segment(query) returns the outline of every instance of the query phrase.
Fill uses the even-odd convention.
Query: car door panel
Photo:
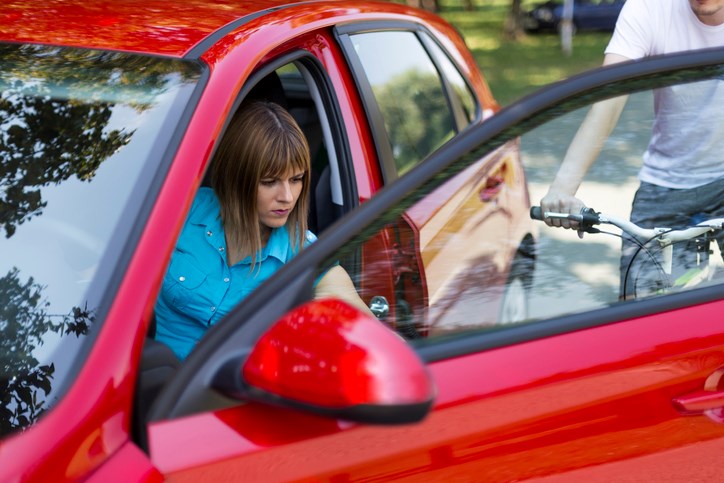
[[[517,152],[513,143],[474,163],[409,209],[407,213],[419,232],[419,249],[424,268],[422,272],[429,294],[427,329],[434,335],[468,328],[493,325],[498,322],[498,304],[507,278],[510,256],[516,249],[522,238],[512,238],[512,221],[528,204],[525,187],[521,191],[519,171],[516,167]]]
[[[164,481],[163,475],[151,462],[146,454],[135,445],[129,442],[121,446],[113,455],[98,468],[93,471],[86,481],[92,482],[105,483],[113,481],[118,481],[121,474],[124,481],[133,481],[141,483],[159,483]]]
[[[403,214],[395,226],[384,230],[364,244],[361,257],[362,273],[359,285],[362,298],[368,302],[375,296],[384,296],[390,303],[390,313],[385,322],[412,338],[438,334],[469,328],[493,325],[498,322],[499,303],[507,277],[510,256],[516,249],[522,238],[511,238],[513,214],[526,210],[528,200],[514,161],[517,152],[512,144],[474,163]],[[414,320],[426,320],[425,324],[416,324],[414,331],[407,332],[408,319],[414,314]]]
[[[724,305],[715,286],[701,295],[645,300],[544,319],[496,330],[478,330],[413,343],[426,363],[437,389],[434,407],[426,419],[418,424],[394,426],[358,424],[319,417],[297,410],[248,403],[152,423],[149,429],[150,456],[167,478],[181,480],[262,476],[265,481],[372,480],[428,481],[432,480],[511,481],[535,478],[612,477],[628,471],[632,479],[645,479],[654,459],[661,474],[681,474],[681,460],[657,458],[665,453],[691,456],[691,446],[710,442],[705,451],[714,451],[724,439],[724,426],[705,415],[683,414],[674,403],[707,387],[707,380],[724,367],[724,337],[718,320]],[[454,163],[449,156],[470,156],[480,145],[467,149],[453,143],[430,156],[423,167],[431,171],[415,170],[375,196],[337,226],[337,230],[321,238],[254,294],[231,321],[203,340],[190,362],[198,366],[191,383],[208,388],[208,382],[198,374],[209,374],[230,349],[227,335],[238,336],[269,328],[282,305],[311,295],[312,272],[328,263],[338,253],[350,253],[378,234],[388,237],[379,243],[384,247],[396,243],[391,228],[402,219],[423,248],[423,228],[408,209],[406,196],[425,195],[426,182]],[[490,185],[482,176],[477,184],[469,185],[462,200],[480,202],[480,191],[497,190],[497,179]],[[479,126],[481,133],[507,121],[519,113],[504,111]],[[249,338],[232,350],[245,351],[255,343]],[[493,173],[504,178],[510,173],[494,163]],[[443,217],[433,234],[453,223]],[[710,467],[690,471],[693,478],[701,477]],[[648,462],[637,467],[630,462],[640,459]]]
[[[151,429],[151,455],[158,468],[175,479],[263,475],[265,481],[328,479],[418,480],[434,478],[470,481],[507,481],[575,472],[580,475],[589,469],[596,474],[616,474],[618,462],[634,472],[628,475],[635,478],[638,471],[630,466],[630,458],[643,458],[665,451],[686,450],[687,446],[703,441],[724,441],[724,426],[704,416],[682,415],[673,408],[672,399],[703,387],[706,377],[724,365],[724,336],[714,315],[723,309],[723,301],[686,309],[686,320],[676,310],[664,316],[650,316],[431,363],[430,368],[439,392],[433,413],[421,424],[393,427],[353,424],[250,403],[214,413],[157,423]],[[682,464],[679,460],[659,461],[661,474]],[[212,454],[218,461],[197,468],[197,463],[210,461]],[[646,474],[648,466],[640,467],[640,477]],[[597,466],[607,462],[606,471]]]

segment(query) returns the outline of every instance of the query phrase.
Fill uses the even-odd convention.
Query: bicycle
[[[660,276],[655,287],[646,293],[662,294],[675,290],[687,289],[703,283],[712,281],[722,264],[722,260],[714,261],[712,255],[711,242],[716,240],[716,236],[724,227],[724,218],[716,218],[705,220],[688,227],[677,229],[663,227],[643,228],[626,219],[587,208],[582,209],[580,214],[549,212],[542,213],[540,206],[533,206],[530,210],[530,217],[535,220],[554,219],[564,219],[578,222],[578,231],[592,234],[601,233],[621,237],[631,241],[638,247],[622,274],[621,299],[638,298],[637,287],[641,276],[649,273],[632,273],[636,259],[641,252],[647,255]],[[696,266],[672,279],[673,257],[673,245],[682,242],[690,242],[696,252]],[[622,234],[604,231],[593,226],[603,224],[612,225],[622,230]],[[650,245],[656,245],[662,256],[660,262]],[[651,284],[651,279],[647,276],[646,282]]]

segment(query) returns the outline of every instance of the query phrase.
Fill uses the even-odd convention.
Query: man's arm
[[[616,125],[627,100],[627,96],[621,96],[596,103],[592,106],[578,130],[567,151],[563,161],[547,193],[540,201],[542,211],[548,211],[570,213],[578,213],[585,205],[575,195],[583,179],[600,152],[604,143]],[[577,223],[566,220],[554,219],[545,222],[552,226],[561,226],[565,228],[577,228]],[[615,54],[607,54],[604,59],[603,65],[609,65],[628,60],[628,58]]]

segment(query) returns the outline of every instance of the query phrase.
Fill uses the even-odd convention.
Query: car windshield
[[[108,259],[118,259],[118,239],[124,239],[126,227],[119,230],[119,221],[128,214],[129,201],[136,198],[158,168],[175,126],[171,119],[179,118],[199,79],[200,65],[178,60],[87,50],[17,44],[0,46],[0,242],[0,432],[1,436],[31,425],[58,398],[65,380],[73,377],[84,338],[100,320],[99,301],[110,277]]]

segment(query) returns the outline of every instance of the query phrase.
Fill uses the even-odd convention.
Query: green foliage
[[[188,73],[176,62],[160,62],[155,58],[96,51],[29,45],[6,45],[0,47],[0,149],[0,223],[8,238],[12,236],[18,225],[41,213],[45,205],[41,195],[41,187],[62,182],[74,176],[83,181],[91,181],[100,165],[130,140],[133,133],[125,130],[109,130],[108,126],[114,106],[122,104],[140,111],[147,109],[154,98],[167,89],[169,75],[184,76]]]
[[[462,0],[441,2],[442,11],[438,13],[460,30],[499,103],[505,105],[547,84],[564,79],[581,72],[601,65],[605,48],[611,36],[611,32],[584,32],[574,35],[572,55],[568,56],[562,50],[560,37],[554,33],[528,34],[518,41],[505,40],[503,34],[504,21],[510,9],[511,0],[479,0],[474,2],[474,10],[470,12],[464,10]],[[524,10],[539,2],[534,0],[524,0],[523,5]]]
[[[438,77],[415,70],[409,70],[392,79],[383,86],[379,87],[375,91],[391,141],[398,173],[403,174],[453,135],[453,122],[450,117],[445,98],[442,94]],[[414,85],[414,91],[410,90]]]
[[[72,335],[79,337],[86,335],[94,319],[93,313],[86,308],[73,307],[67,315],[55,316],[47,313],[48,303],[42,296],[43,287],[34,282],[32,277],[25,282],[21,282],[18,269],[14,268],[0,280],[0,437],[31,425],[43,414],[47,407],[47,398],[51,391],[55,368],[53,363],[43,364],[34,356],[34,351],[43,345],[44,337],[51,331],[63,336]]]
[[[153,107],[158,96],[183,79],[198,76],[198,65],[183,61],[176,61],[117,53],[36,45],[8,44],[0,46],[0,228],[8,239],[14,235],[19,225],[41,215],[48,201],[43,199],[43,188],[60,184],[72,178],[91,183],[102,164],[129,142],[135,131],[125,127],[114,128],[110,122],[114,112],[130,108],[140,112]],[[29,427],[47,410],[52,400],[54,378],[64,377],[63,365],[70,356],[62,350],[86,334],[95,318],[94,312],[86,307],[72,307],[66,314],[65,309],[73,302],[65,302],[60,313],[49,314],[50,303],[44,294],[47,288],[13,267],[5,276],[0,277],[0,436]],[[6,262],[12,260],[12,253],[6,253]]]
[[[0,117],[12,124],[0,134],[0,186],[4,187],[0,195],[0,221],[8,237],[12,236],[17,226],[40,213],[45,204],[41,197],[40,187],[65,180],[74,175],[86,181],[92,178],[101,163],[128,141],[130,136],[117,131],[103,132],[112,110],[103,104],[78,104],[65,100],[56,100],[49,96],[39,97],[24,96],[22,92],[7,89],[0,98]]]

